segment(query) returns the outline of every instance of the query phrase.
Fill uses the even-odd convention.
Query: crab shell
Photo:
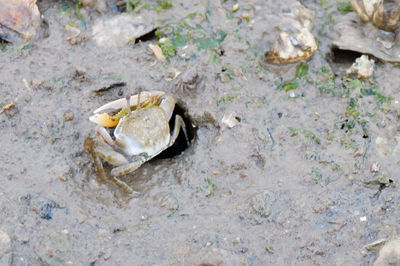
[[[117,100],[110,102],[94,110],[94,115],[88,118],[90,121],[95,123],[100,126],[105,127],[112,128],[118,126],[119,119],[113,119],[108,113],[118,112],[124,107],[125,107],[127,103],[126,98],[122,98]],[[149,91],[144,91],[140,93],[140,102],[142,103],[148,100],[153,97],[160,97],[165,95],[165,92],[159,91],[155,91],[147,92]],[[138,95],[134,95],[130,97],[130,102],[131,106],[136,106],[138,99]]]

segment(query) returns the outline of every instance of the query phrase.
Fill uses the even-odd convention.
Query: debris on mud
[[[83,34],[82,34],[80,29],[74,26],[67,24],[64,29],[68,36],[65,40],[66,40],[72,45],[76,45],[80,43],[85,40],[86,40],[87,37]]]
[[[358,52],[358,53],[371,55],[381,60],[392,63],[396,63],[400,62],[400,45],[397,41],[399,37],[396,32],[386,32],[380,30],[369,23],[364,23],[356,18],[356,14],[350,13],[342,17],[342,19],[335,25],[334,30],[338,35],[338,39],[333,42],[333,47],[337,48],[341,50]]]
[[[33,211],[42,219],[46,220],[50,220],[53,219],[54,211],[55,210],[63,210],[64,214],[67,214],[67,209],[66,207],[62,207],[57,203],[54,201],[44,197],[38,196],[33,197],[29,195],[25,197],[23,197],[23,198],[26,203],[31,209]]]
[[[149,47],[150,49],[153,53],[156,58],[161,61],[165,61],[166,59],[166,58],[163,53],[161,47],[156,44],[149,44]]]
[[[114,82],[112,83],[95,90],[96,93],[102,93],[114,88],[121,87],[123,87],[127,85],[125,81],[124,83],[123,81],[121,82]]]
[[[385,238],[381,239],[379,239],[370,243],[369,243],[363,247],[367,250],[370,250],[375,247],[383,245],[387,242],[387,239]]]
[[[192,67],[182,72],[178,71],[176,79],[174,86],[173,91],[176,92],[186,93],[193,92],[197,89],[198,89],[202,88],[203,82],[203,78],[196,69],[196,68]]]
[[[239,118],[235,112],[231,112],[233,113],[225,114],[224,115],[221,121],[223,124],[229,128],[232,128],[238,125],[239,124],[241,119]]]
[[[12,261],[11,244],[11,240],[9,236],[6,232],[0,230],[0,265],[11,265]]]
[[[66,231],[62,232],[53,232],[49,234],[44,236],[41,240],[36,251],[37,255],[43,264],[48,265],[72,265],[75,263],[70,260],[74,258],[70,254],[71,247],[72,249],[71,242],[70,234]]]
[[[36,29],[40,26],[41,21],[40,14],[39,10],[36,4],[36,0],[0,0],[0,39],[4,40],[8,42],[18,42],[25,39],[30,39],[34,37],[36,33]]]
[[[92,33],[93,39],[98,46],[107,47],[118,47],[123,46],[129,43],[134,43],[136,39],[137,39],[155,30],[156,27],[147,23],[146,23],[145,19],[139,16],[134,16],[127,14],[121,14],[107,19],[103,18],[98,20],[96,24],[93,27]]]
[[[273,64],[279,64],[294,63],[302,60],[306,60],[314,54],[317,49],[317,44],[311,32],[313,25],[314,13],[306,8],[297,1],[296,3],[284,10],[281,18],[282,22],[278,25],[280,32],[271,50],[266,53],[266,62]]]
[[[158,203],[160,207],[170,212],[169,216],[176,212],[179,208],[179,203],[177,198],[172,193],[166,192],[160,192],[160,193],[154,196],[154,200]]]
[[[274,196],[271,192],[267,191],[263,191],[256,193],[249,197],[246,201],[245,209],[240,213],[239,217],[242,219],[246,219],[250,224],[254,225],[258,225],[268,221],[268,217],[272,214],[274,204],[276,200]]]
[[[387,174],[383,174],[379,176],[365,181],[363,183],[367,185],[379,185],[381,190],[383,188],[395,185],[395,182],[393,178],[392,178]]]
[[[351,0],[351,2],[353,9],[358,15],[361,21],[366,22],[372,22],[374,26],[382,30],[389,31],[395,31],[400,22],[400,3],[396,0]]]
[[[350,75],[354,74],[355,75],[359,78],[367,78],[372,76],[373,74],[375,61],[373,59],[369,59],[367,55],[362,55],[361,57],[357,58],[351,67],[347,70],[347,74]]]
[[[378,173],[380,169],[380,166],[378,162],[373,162],[375,163],[371,164],[370,169],[371,172],[374,173]]]
[[[72,121],[74,118],[74,113],[70,111],[68,111],[64,113],[64,121]]]
[[[0,114],[3,113],[8,110],[15,107],[15,103],[10,103],[5,105],[1,108],[0,113]]]
[[[373,265],[377,266],[400,265],[400,239],[396,239],[388,242],[381,248],[378,258],[376,260]]]

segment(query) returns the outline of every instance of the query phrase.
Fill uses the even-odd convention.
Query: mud
[[[393,238],[400,233],[400,197],[398,183],[400,143],[399,123],[400,69],[395,65],[379,62],[375,66],[374,78],[366,81],[345,78],[346,64],[332,60],[331,43],[337,37],[331,29],[346,14],[336,10],[336,1],[302,1],[303,5],[317,13],[313,33],[319,44],[319,49],[308,63],[308,74],[299,79],[297,89],[286,91],[281,85],[295,78],[297,64],[278,67],[264,65],[264,53],[274,42],[274,29],[267,19],[291,1],[241,1],[239,10],[232,12],[234,1],[173,1],[173,7],[159,12],[142,9],[137,12],[157,22],[167,18],[172,25],[193,12],[200,13],[188,23],[200,25],[209,35],[224,30],[226,37],[217,48],[200,49],[190,40],[187,48],[165,62],[158,62],[148,47],[148,43],[157,43],[155,38],[117,48],[98,48],[90,37],[92,25],[99,19],[113,15],[111,10],[102,15],[94,10],[81,8],[82,20],[75,14],[73,3],[45,1],[39,2],[39,7],[48,24],[48,37],[34,40],[27,46],[1,44],[0,61],[0,107],[15,103],[13,107],[0,114],[0,181],[0,229],[11,237],[12,265],[189,265],[205,263],[227,265],[373,265],[380,249],[365,250],[365,245],[382,238]],[[112,184],[98,180],[89,154],[85,152],[83,145],[85,138],[94,134],[94,125],[87,120],[93,110],[105,103],[135,92],[138,85],[148,90],[160,90],[177,95],[196,129],[192,145],[182,153],[171,158],[153,160],[123,179],[140,194],[128,195]],[[175,72],[194,68],[200,74],[202,86],[190,86],[183,90],[176,90]],[[234,112],[241,119],[235,128],[227,128],[221,122],[222,116]],[[68,23],[76,26],[85,37],[69,42],[70,33],[64,29]],[[123,85],[95,92],[116,83]]]

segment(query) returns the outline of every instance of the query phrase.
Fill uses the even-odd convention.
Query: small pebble
[[[243,179],[248,177],[248,175],[244,173],[241,173],[240,175],[240,179],[241,177]]]
[[[71,121],[75,118],[74,117],[73,113],[69,112],[65,112],[64,115],[64,120],[67,121]]]
[[[66,182],[67,181],[67,177],[65,173],[63,173],[58,176],[58,177],[61,181]]]
[[[0,258],[4,255],[10,251],[11,247],[11,240],[9,236],[6,232],[0,230]]]
[[[372,173],[378,173],[380,169],[380,166],[378,162],[375,162],[371,165],[370,170]]]

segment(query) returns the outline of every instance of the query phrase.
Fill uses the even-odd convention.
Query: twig
[[[269,128],[267,126],[267,131],[272,142],[271,149],[271,151],[273,151],[276,143]]]

